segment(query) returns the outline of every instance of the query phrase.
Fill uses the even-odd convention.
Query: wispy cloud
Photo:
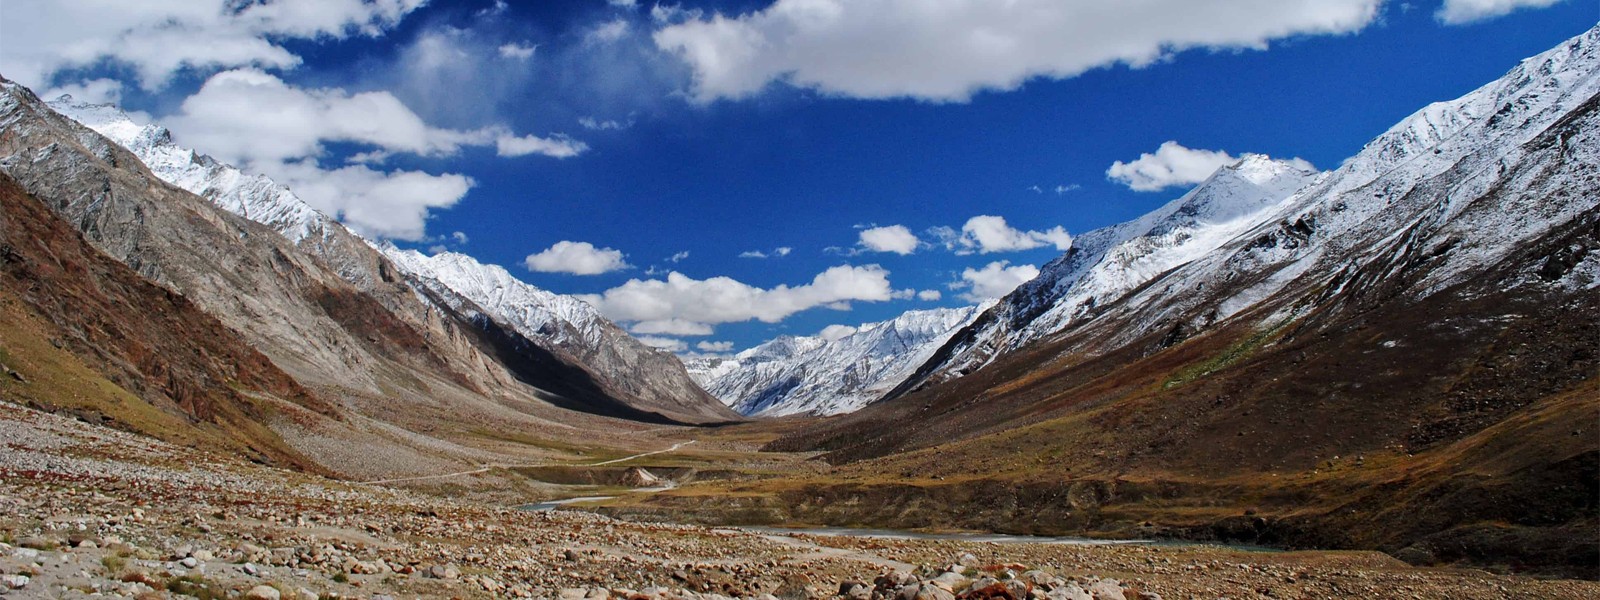
[[[770,251],[752,250],[742,252],[737,256],[740,258],[763,259],[785,257],[792,253],[793,248],[789,247],[779,247]]]

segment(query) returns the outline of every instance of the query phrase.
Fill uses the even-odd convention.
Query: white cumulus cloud
[[[1458,25],[1496,18],[1524,8],[1542,8],[1556,4],[1562,0],[1446,0],[1436,13],[1438,20],[1446,24]]]
[[[525,266],[532,271],[581,275],[596,275],[629,268],[621,251],[609,248],[599,248],[588,242],[559,241],[546,250],[527,256],[524,262]]]
[[[966,268],[961,274],[960,280],[950,284],[952,289],[968,290],[960,295],[962,299],[972,302],[981,302],[989,299],[1001,297],[1011,292],[1018,286],[1033,279],[1039,274],[1039,270],[1031,265],[1022,265],[1010,266],[1008,261],[999,261],[990,263],[981,269]]]
[[[470,177],[457,174],[434,175],[418,171],[379,171],[364,165],[353,165],[327,170],[311,159],[301,161],[260,165],[265,173],[280,183],[288,186],[307,203],[369,237],[419,241],[426,238],[425,227],[430,211],[453,206],[463,198],[475,183]]]
[[[908,255],[914,253],[919,245],[920,241],[909,229],[902,225],[867,228],[859,232],[859,244],[869,250],[877,252],[890,252],[901,255]]]
[[[433,127],[388,91],[351,93],[339,88],[301,88],[256,69],[237,69],[215,74],[181,105],[180,112],[166,121],[182,141],[227,162],[248,166],[323,155],[326,143],[341,142],[371,145],[386,153],[400,152],[431,156],[455,154],[462,146],[496,146],[502,157],[536,153],[561,158],[575,155],[587,149],[583,144],[563,137],[515,136],[501,126],[467,131]]]
[[[298,67],[302,59],[287,48],[285,42],[300,40],[343,39],[355,36],[377,36],[392,28],[427,0],[265,0],[253,3],[233,0],[78,0],[6,0],[6,18],[0,18],[0,39],[5,40],[5,51],[0,53],[0,72],[34,89],[43,89],[57,72],[109,60],[131,67],[145,89],[161,89],[179,72],[190,68],[201,72],[248,66],[283,69]]]
[[[752,286],[728,277],[716,277],[700,280],[675,272],[669,273],[665,280],[632,280],[598,295],[582,297],[612,320],[631,322],[662,321],[677,319],[698,323],[715,324],[756,320],[774,324],[795,313],[817,307],[826,307],[841,310],[847,309],[852,301],[878,302],[891,300],[894,291],[888,279],[889,272],[877,265],[859,266],[840,265],[829,269],[815,276],[810,283],[796,286],[781,285],[768,289]]]
[[[66,84],[47,91],[40,95],[44,98],[53,100],[63,95],[69,95],[79,102],[120,104],[124,86],[122,82],[114,79],[101,78]]]
[[[1072,236],[1059,226],[1042,231],[1025,231],[1011,227],[1003,217],[991,215],[981,215],[970,218],[958,232],[944,227],[934,228],[931,233],[942,240],[945,246],[961,254],[979,253],[983,254],[1029,250],[1051,245],[1061,252],[1071,248]]]
[[[922,290],[917,293],[917,298],[924,301],[939,301],[942,297],[942,293],[938,290],[933,290]]]
[[[980,90],[1013,90],[1032,78],[1067,79],[1094,68],[1123,64],[1141,68],[1188,48],[1265,49],[1272,41],[1299,35],[1324,35],[1357,32],[1375,20],[1383,0],[1145,0],[1134,2],[1039,0],[941,0],[778,0],[762,10],[738,15],[661,15],[668,23],[653,34],[657,46],[680,57],[693,70],[692,97],[701,102],[749,97],[776,80],[834,95],[861,98],[909,97],[937,101],[964,101]]]
[[[1142,153],[1139,158],[1129,162],[1116,161],[1106,172],[1107,177],[1136,191],[1157,191],[1171,187],[1196,184],[1205,180],[1219,168],[1238,162],[1239,158],[1219,150],[1207,150],[1187,148],[1175,141],[1166,141],[1153,153]]]
[[[196,93],[183,101],[177,113],[164,120],[182,143],[251,172],[263,173],[294,189],[306,201],[368,235],[411,240],[421,240],[430,211],[455,205],[472,186],[472,179],[456,174],[433,175],[417,171],[385,171],[371,168],[397,153],[434,156],[454,154],[463,146],[496,146],[501,156],[538,153],[561,158],[585,151],[584,144],[562,137],[515,136],[501,126],[468,131],[432,127],[388,91],[351,93],[339,88],[301,88],[260,70],[247,68],[220,72],[210,77]],[[328,143],[354,143],[371,149],[355,154],[349,166],[323,165]]]
[[[717,353],[727,353],[732,351],[734,347],[734,343],[730,341],[701,341],[694,346],[702,352]]]

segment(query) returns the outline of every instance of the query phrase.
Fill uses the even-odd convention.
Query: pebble
[[[265,585],[259,585],[250,589],[244,596],[245,600],[281,600],[281,593],[275,588]]]

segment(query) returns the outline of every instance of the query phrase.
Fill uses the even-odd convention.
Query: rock
[[[967,589],[976,590],[987,588],[997,585],[1000,582],[992,576],[984,575],[967,585]]]
[[[1076,583],[1067,583],[1064,586],[1052,589],[1045,597],[1051,600],[1094,600],[1094,597],[1087,591],[1082,588]]]
[[[0,576],[0,587],[9,590],[19,590],[25,588],[30,583],[31,579],[28,575],[13,574],[9,575]]]
[[[258,585],[246,592],[244,596],[244,600],[281,600],[281,594],[277,589],[266,585]]]
[[[178,561],[178,563],[186,568],[192,569],[198,566],[199,561],[193,557],[186,557]]]
[[[191,556],[194,550],[192,545],[186,544],[178,546],[174,551],[173,554],[173,559],[180,559]]]
[[[241,568],[244,573],[251,576],[257,576],[260,572],[260,568],[255,564],[246,562]]]
[[[586,600],[608,600],[611,596],[611,591],[602,587],[597,587],[590,590],[588,594],[585,596]]]
[[[849,600],[870,600],[872,595],[872,588],[864,583],[858,582],[846,582],[840,586],[840,595]]]
[[[913,581],[902,586],[894,596],[895,600],[914,600],[917,596],[922,586],[920,582]]]
[[[1124,592],[1118,581],[1114,579],[1106,579],[1095,583],[1088,589],[1094,600],[1127,600]]]
[[[952,592],[935,585],[920,585],[913,596],[913,600],[955,600],[955,596]]]
[[[197,560],[203,562],[208,562],[214,560],[215,556],[212,552],[204,550],[196,550],[190,555]]]
[[[958,573],[952,572],[946,572],[925,583],[952,593],[957,590],[965,588],[968,581],[968,578]]]
[[[1009,591],[1012,597],[1020,600],[1028,597],[1035,587],[1031,583],[1018,579],[1009,579],[1004,584],[1005,588]]]
[[[55,548],[60,545],[55,541],[45,537],[39,536],[30,536],[19,539],[17,545],[26,548],[38,550],[50,550]]]
[[[1161,595],[1155,592],[1143,591],[1141,590],[1136,593],[1136,600],[1163,600]]]
[[[955,562],[962,567],[973,568],[978,568],[980,565],[978,558],[974,555],[970,553],[964,553],[957,558]]]
[[[433,578],[451,580],[458,579],[460,575],[459,569],[451,565],[435,565],[428,570],[428,574]]]
[[[1036,587],[1054,587],[1060,584],[1058,578],[1043,571],[1035,570],[1030,570],[1022,573],[1018,578]]]

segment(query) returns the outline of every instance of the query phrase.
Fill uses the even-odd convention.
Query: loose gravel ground
[[[633,523],[576,511],[535,512],[308,477],[0,403],[0,594],[26,598],[252,598],[260,600],[343,598],[526,598],[663,600],[669,598],[895,598],[899,600],[1150,598],[1600,598],[1600,583],[1545,581],[1467,571],[1414,569],[1377,553],[1246,553],[1211,547],[1072,546],[780,535],[657,523]]]

